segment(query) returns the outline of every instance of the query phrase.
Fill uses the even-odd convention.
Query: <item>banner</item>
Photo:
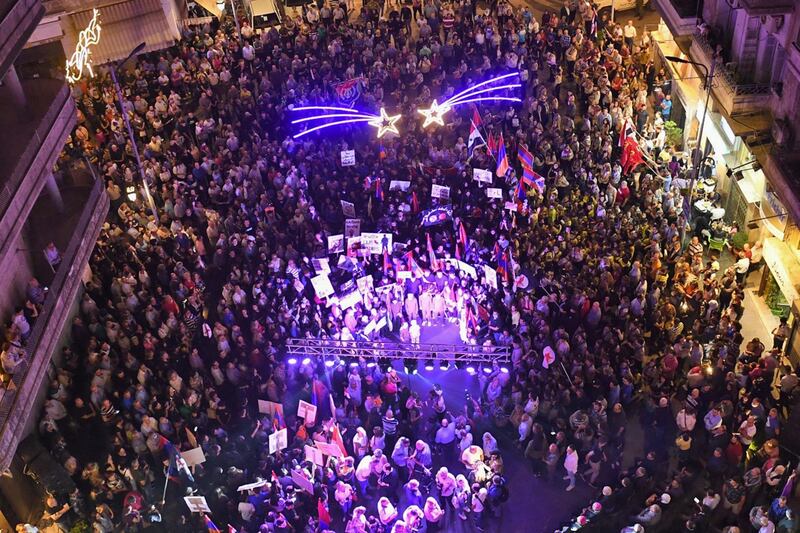
[[[361,240],[362,248],[366,253],[375,254],[382,254],[384,249],[391,252],[393,249],[393,234],[389,233],[365,233],[367,232],[361,234]]]
[[[332,84],[337,99],[340,104],[347,107],[353,107],[360,97],[363,90],[364,80],[362,76],[338,83]]]
[[[452,205],[447,205],[427,210],[422,213],[422,224],[427,227],[436,225],[452,220]]]

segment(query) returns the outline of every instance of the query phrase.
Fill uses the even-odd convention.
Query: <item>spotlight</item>
[[[367,368],[374,368],[376,365],[376,363],[371,361],[367,363]]]
[[[489,367],[483,367],[483,372],[487,374],[490,374],[492,371],[493,370]]]
[[[445,360],[442,360],[439,365],[440,369],[444,371],[449,369],[449,362]]]
[[[434,366],[432,361],[428,360],[426,360],[424,367],[425,370],[428,371],[432,371],[434,370]]]
[[[467,366],[466,370],[470,375],[474,375],[476,374],[476,370],[474,366]]]
[[[302,362],[303,365],[309,365],[311,363],[311,359],[308,357],[307,357],[303,359]]]
[[[288,364],[291,365],[296,365],[297,363],[297,359],[293,357],[290,357],[287,361]]]
[[[503,373],[507,374],[509,373],[509,369],[505,367],[501,367],[500,370]]]
[[[352,362],[351,362],[349,366],[352,368],[354,368],[358,366],[358,362],[354,362],[356,361]]]
[[[331,368],[335,365],[335,361],[333,360],[326,360],[325,363],[324,363],[327,368]]]

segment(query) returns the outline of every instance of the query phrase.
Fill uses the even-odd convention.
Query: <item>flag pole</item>
[[[559,360],[559,363],[562,369],[570,383],[573,388],[574,386],[574,384],[569,374],[564,366],[562,361]]]
[[[167,489],[169,481],[169,478],[168,467],[164,470],[165,478],[166,478],[162,495],[162,502],[161,500],[162,508],[165,504],[165,501]]]

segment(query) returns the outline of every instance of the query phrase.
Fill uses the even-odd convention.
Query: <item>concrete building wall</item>
[[[0,320],[4,326],[13,314],[15,307],[24,304],[27,283],[33,275],[33,264],[27,240],[23,231],[17,238],[9,252],[13,255],[13,259],[7,263],[13,266],[0,272]]]

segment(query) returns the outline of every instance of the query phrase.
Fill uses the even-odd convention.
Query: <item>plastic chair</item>
[[[712,237],[709,240],[708,250],[715,250],[721,252],[723,251],[725,244],[725,239],[716,239]]]

